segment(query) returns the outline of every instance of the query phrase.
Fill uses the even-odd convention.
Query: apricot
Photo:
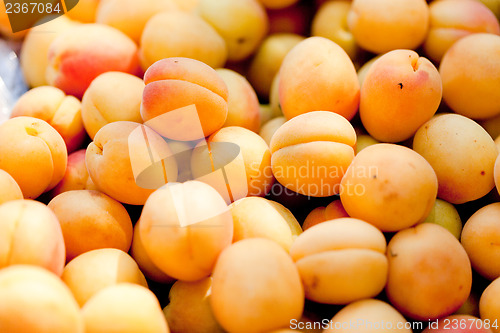
[[[288,121],[278,129],[272,137],[270,147],[272,155],[271,160],[273,174],[278,182],[287,188],[300,194],[317,197],[331,196],[339,193],[341,180],[354,157],[354,148],[356,141],[356,134],[351,124],[342,116],[332,112],[324,111],[315,111],[300,115]]]
[[[239,126],[250,130],[254,132],[258,132],[260,128],[260,105],[255,91],[245,77],[232,70],[223,68],[215,70],[224,81],[228,89],[228,98],[227,102],[228,106],[228,112],[224,127],[233,126]]]
[[[128,253],[132,240],[132,235],[133,231],[132,222],[125,208],[120,203],[106,195],[98,191],[86,190],[74,190],[62,193],[53,198],[48,205],[54,212],[58,219],[63,233],[66,250],[66,261],[71,261],[74,257],[91,250],[102,248],[116,248]]]
[[[146,70],[156,62],[162,59],[172,57],[182,57],[191,58],[205,63],[214,68],[223,67],[227,58],[227,49],[226,42],[213,27],[200,17],[193,13],[175,11],[170,11],[159,13],[148,20],[141,35],[139,55],[142,68]]]
[[[126,253],[118,249],[105,248],[88,251],[76,257],[67,264],[61,277],[63,281],[70,289],[79,305],[82,306],[95,294],[106,287],[125,282],[137,284],[146,287],[148,286],[145,277],[139,269],[135,261]]]
[[[472,272],[469,259],[466,252],[459,242],[451,233],[441,226],[430,223],[424,223],[412,228],[399,231],[390,241],[387,248],[387,256],[389,263],[389,272],[385,291],[392,305],[407,317],[418,320],[432,320],[452,314],[465,302],[471,290],[472,278]]]
[[[270,106],[272,118],[284,116],[283,112],[281,108],[279,90],[279,72],[278,72],[273,79],[271,86],[269,100],[269,106]]]
[[[265,11],[262,5],[256,0],[240,0],[236,2],[231,0],[200,0],[197,9],[200,16],[210,24],[211,24],[224,40],[227,46],[227,59],[234,62],[244,60],[250,56],[257,48],[268,32],[268,19]]]
[[[498,98],[498,92],[500,88],[500,83],[498,79],[500,75],[500,65],[498,61],[494,61],[500,53],[500,36],[492,34],[480,33],[475,33],[459,40],[450,47],[444,55],[439,68],[443,84],[443,99],[450,108],[457,113],[473,119],[483,119],[493,117],[500,114],[500,102]]]
[[[17,200],[9,201],[0,205],[0,268],[12,265],[20,264],[33,265],[39,266],[51,271],[56,275],[60,276],[63,270],[65,259],[65,246],[62,232],[57,218],[52,211],[43,204],[36,200]]]
[[[0,270],[0,327],[3,333],[26,333],[30,332],[45,333],[84,333],[85,329],[79,307],[68,288],[62,283],[59,277],[44,269],[29,265],[16,265]]]
[[[297,267],[304,286],[306,298],[316,302],[330,304],[347,304],[360,299],[373,297],[379,294],[384,288],[387,277],[387,260],[385,256],[386,242],[382,232],[368,223],[354,218],[342,218],[324,222],[308,229],[297,238],[290,249],[290,254]]]
[[[66,13],[69,18],[85,23],[91,23],[95,22],[96,13],[99,5],[102,0],[79,0],[75,7]]]
[[[138,70],[137,46],[131,39],[120,31],[107,25],[93,23],[77,25],[65,31],[55,38],[50,45],[48,53],[48,65],[46,73],[46,79],[49,84],[61,89],[66,93],[81,98],[93,79],[106,71],[118,71],[136,74]]]
[[[380,143],[381,142],[377,140],[371,136],[366,134],[360,134],[362,135],[357,135],[356,148],[356,152],[355,150],[356,155],[362,150],[372,145]]]
[[[341,200],[334,200],[329,204],[325,207],[318,207],[312,210],[306,217],[302,226],[303,230],[306,230],[313,226],[329,220],[340,218],[349,217],[349,216],[343,207]]]
[[[168,333],[169,329],[160,307],[160,304],[154,293],[142,286],[129,283],[120,283],[102,289],[90,298],[82,308],[82,315],[85,325],[85,333],[108,333],[112,332],[129,333],[143,332],[144,333]]]
[[[72,96],[68,96],[61,90],[57,88],[49,86],[41,86],[30,90],[21,96],[17,101],[12,110],[11,117],[28,116],[44,120],[52,126],[63,138],[69,153],[79,148],[82,144],[85,138],[85,131],[82,120],[82,107],[80,101]]]
[[[340,310],[330,321],[327,328],[323,331],[324,333],[335,332],[346,332],[373,333],[381,331],[388,332],[396,331],[401,332],[412,332],[412,325],[393,307],[389,304],[377,299],[364,299],[349,304]]]
[[[500,328],[499,324],[500,320],[500,299],[497,297],[500,292],[500,278],[497,278],[486,287],[482,294],[480,298],[479,305],[480,317],[483,321],[484,327],[489,326],[492,332],[496,333],[500,332]]]
[[[492,333],[488,326],[480,319],[474,316],[470,315],[459,314],[455,314],[440,319],[429,324],[421,333],[443,333],[447,332],[452,333]]]
[[[269,146],[272,138],[272,137],[277,130],[286,122],[286,118],[284,117],[275,117],[266,122],[261,128],[259,134],[264,140]]]
[[[427,223],[434,223],[440,225],[445,228],[449,231],[459,240],[462,230],[462,222],[459,214],[456,208],[450,203],[440,199],[436,199],[433,207],[424,222]]]
[[[363,84],[367,74],[369,70],[372,66],[383,54],[380,54],[376,56],[367,61],[359,68],[357,72],[359,84],[361,88]]]
[[[363,124],[368,133],[377,140],[387,142],[400,142],[412,137],[422,124],[431,119],[440,105],[442,94],[442,87],[441,78],[438,71],[430,61],[411,50],[395,50],[382,55],[371,67],[366,75],[361,89],[359,113]]]
[[[170,329],[173,332],[210,333],[224,332],[219,324],[214,317],[210,304],[212,282],[212,278],[208,277],[201,280],[193,282],[189,282],[179,281],[175,282],[170,290],[169,297],[169,304],[163,310]]]
[[[353,118],[358,108],[359,102],[359,84],[354,66],[348,55],[340,46],[328,39],[321,37],[310,37],[299,43],[286,55],[279,72],[279,101],[285,117],[290,119],[304,113],[321,110],[335,112],[349,120]]]
[[[268,331],[288,326],[292,319],[300,319],[304,305],[304,293],[299,274],[292,260],[284,249],[271,240],[259,238],[252,238],[236,242],[221,253],[213,272],[212,291],[210,298],[211,307],[216,319],[225,330],[242,332],[257,331]]]
[[[85,129],[92,140],[100,128],[111,122],[120,121],[129,121],[142,123],[140,108],[143,93],[145,85],[143,81],[137,77],[130,74],[119,72],[106,72],[95,78],[90,85],[83,96],[82,103],[82,110],[81,115]]]
[[[379,54],[398,49],[415,49],[423,42],[427,34],[429,22],[429,9],[425,0],[410,0],[402,2],[394,2],[391,0],[353,0],[351,8],[347,18],[348,27],[353,35],[356,42],[363,48],[371,52]]]
[[[50,196],[52,198],[63,192],[74,190],[97,190],[97,188],[90,177],[88,173],[87,168],[85,162],[85,158],[86,150],[82,149],[72,153],[68,155],[67,167],[64,176],[54,189],[50,191]]]
[[[8,201],[17,200],[23,199],[23,195],[21,190],[19,186],[13,177],[7,172],[1,169],[0,170],[0,204],[4,203]]]
[[[67,164],[67,151],[66,146],[62,137],[53,127],[43,120],[31,117],[22,116],[7,120],[0,125],[0,168],[8,172],[16,181],[21,189],[25,198],[36,198],[45,192],[56,186],[59,181],[63,178]]]
[[[437,175],[439,187],[438,192],[438,197],[453,204],[459,204],[478,199],[487,194],[494,186],[494,165],[498,152],[494,141],[482,127],[472,120],[458,114],[439,114],[421,126],[414,136],[413,149],[428,161]]]
[[[144,205],[139,221],[140,225],[139,229],[141,240],[148,256],[155,265],[163,272],[174,278],[185,281],[194,281],[205,277],[210,274],[221,251],[232,243],[233,231],[232,217],[224,200],[216,190],[207,184],[197,181],[188,181],[184,183],[168,184],[152,193]]]
[[[85,158],[88,171],[92,180],[99,190],[120,202],[135,205],[143,205],[151,193],[157,188],[170,181],[175,181],[177,176],[177,168],[175,159],[169,158],[172,154],[168,145],[161,136],[149,128],[138,123],[123,121],[117,121],[108,124],[101,128],[94,137],[94,141],[88,146]]]
[[[208,136],[222,127],[226,120],[228,112],[228,89],[222,78],[209,66],[197,60],[186,58],[168,58],[157,62],[147,70],[144,79],[146,86],[144,90],[141,107],[141,115],[146,124],[168,139],[185,141],[196,140]]]

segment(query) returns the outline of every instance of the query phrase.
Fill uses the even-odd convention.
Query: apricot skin
[[[481,296],[479,302],[479,306],[480,318],[484,321],[489,320],[490,324],[497,326],[500,320],[500,301],[498,297],[500,290],[500,278],[497,278],[486,287]],[[491,330],[495,333],[500,333],[500,328],[496,327],[491,327]]]
[[[19,186],[13,177],[8,173],[0,168],[0,204],[7,202],[7,201],[23,199],[23,195],[21,190]]]

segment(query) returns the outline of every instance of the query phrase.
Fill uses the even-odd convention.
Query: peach
[[[366,75],[361,89],[359,113],[363,124],[368,133],[377,140],[387,142],[400,142],[412,137],[422,124],[431,119],[440,105],[442,94],[442,87],[441,78],[438,71],[430,61],[411,50],[394,50],[383,55],[373,64]]]
[[[302,232],[300,225],[292,213],[282,205],[273,201],[258,197],[247,197],[235,201],[230,207],[233,219],[234,227],[233,243],[243,239],[256,237],[267,238],[274,241],[280,245],[288,252],[294,241]]]
[[[297,238],[290,249],[290,254],[297,267],[304,286],[306,298],[316,302],[330,304],[347,304],[360,299],[374,297],[382,291],[386,283],[387,276],[388,262],[385,256],[386,242],[382,232],[368,223],[354,218],[342,218],[324,222],[308,229]]]
[[[427,217],[424,222],[427,223],[434,223],[442,226],[452,233],[459,240],[462,230],[462,222],[459,214],[456,208],[452,204],[437,198],[431,211]]]
[[[286,122],[286,118],[284,117],[275,117],[266,122],[261,128],[259,134],[264,140],[269,146],[272,138],[272,137],[277,130]]]
[[[61,277],[63,281],[70,289],[79,305],[82,306],[94,295],[106,287],[125,282],[137,284],[146,287],[148,286],[145,278],[139,269],[135,261],[126,253],[118,249],[106,248],[93,250],[79,255],[67,264]]]
[[[440,319],[429,324],[421,333],[447,333],[445,332],[454,333],[492,333],[488,326],[480,319],[471,315],[455,314]]]
[[[279,9],[288,7],[298,2],[298,0],[259,0],[259,2],[267,8],[270,9]]]
[[[438,197],[453,204],[459,204],[478,199],[484,196],[494,188],[494,165],[498,152],[494,141],[482,127],[472,120],[458,114],[439,114],[421,126],[414,136],[413,149],[427,160],[433,168],[437,176],[439,185]]]
[[[222,36],[227,46],[227,59],[234,62],[244,60],[250,56],[257,48],[268,32],[268,19],[265,11],[262,5],[256,0],[240,0],[236,2],[231,0],[220,0],[216,1],[208,0],[199,0],[198,12],[201,17],[214,27],[217,32]]]
[[[356,134],[351,124],[342,116],[332,112],[324,111],[316,111],[300,115],[288,121],[279,128],[272,137],[270,147],[272,155],[271,160],[273,174],[278,181],[287,188],[300,194],[317,197],[331,196],[339,193],[341,179],[354,158],[354,148],[356,141]]]
[[[253,332],[264,332],[288,326],[293,319],[299,319],[302,313],[304,305],[304,292],[297,269],[285,250],[273,241],[260,238],[254,238],[238,241],[222,252],[213,273],[212,292],[210,299],[212,310],[216,319],[223,328],[228,331],[248,332],[250,327]]]
[[[13,177],[7,172],[1,169],[0,170],[0,204],[4,203],[8,201],[17,200],[23,199],[23,195],[21,190],[19,186]]]
[[[103,0],[79,0],[76,6],[65,14],[70,18],[84,23],[91,23],[95,22],[95,18],[97,10],[99,3]]]
[[[268,35],[262,42],[251,61],[247,75],[248,79],[258,94],[264,98],[268,98],[270,93],[272,82],[275,76],[278,72],[285,56],[292,48],[306,38],[297,34],[285,33]]]
[[[303,223],[302,227],[304,231],[315,225],[319,224],[326,221],[341,218],[349,217],[349,216],[343,207],[341,200],[334,200],[329,204],[325,207],[318,207],[314,209],[308,214]]]
[[[224,127],[233,126],[238,126],[246,128],[254,132],[258,132],[260,128],[260,105],[255,91],[245,77],[232,70],[223,68],[215,70],[224,81],[228,89],[228,98],[227,102],[228,106],[228,112]]]
[[[53,198],[48,205],[53,211],[60,222],[66,249],[66,261],[71,261],[74,257],[91,250],[102,248],[116,248],[128,253],[132,240],[132,235],[133,231],[132,222],[127,211],[119,202],[100,192],[90,190],[75,190],[62,193]]]
[[[340,310],[330,321],[327,328],[323,331],[324,333],[339,332],[374,333],[381,331],[388,332],[396,331],[412,333],[412,324],[407,321],[394,307],[380,300],[374,299],[366,299],[351,303]]]
[[[85,138],[85,130],[83,126],[82,115],[81,111],[82,107],[80,101],[72,96],[66,96],[64,92],[57,88],[49,86],[41,86],[30,90],[21,96],[17,101],[12,110],[11,117],[28,116],[44,120],[57,130],[64,140],[69,153],[79,148],[82,144]]]
[[[112,332],[129,333],[134,333],[138,332],[147,333],[170,333],[164,316],[161,310],[160,304],[154,293],[142,286],[129,283],[120,283],[105,288],[98,292],[89,299],[82,308],[82,316],[84,321],[86,333],[108,333]]]
[[[459,40],[450,47],[444,55],[439,68],[443,84],[443,98],[447,105],[455,112],[474,119],[483,119],[493,117],[500,114],[500,102],[498,98],[498,92],[500,88],[500,83],[498,79],[500,75],[500,65],[498,61],[494,61],[500,54],[500,36],[492,34],[480,33],[475,33]]]
[[[425,0],[410,0],[402,2],[395,2],[391,0],[353,0],[351,8],[348,14],[347,21],[349,29],[353,35],[356,42],[363,48],[371,52],[380,54],[397,49],[416,49],[424,40],[428,31],[429,19],[429,9]]]
[[[480,317],[483,321],[484,324],[488,323],[490,328],[492,332],[496,333],[500,333],[500,299],[497,297],[500,292],[500,278],[497,278],[492,282],[488,285],[481,295],[479,303]]]
[[[92,140],[100,128],[111,122],[120,121],[130,121],[140,123],[142,122],[140,111],[140,106],[145,85],[141,79],[133,75],[120,72],[106,72],[95,78],[83,95],[81,116],[82,116],[84,128]]]
[[[472,272],[469,259],[464,249],[456,238],[444,228],[438,225],[429,223],[424,223],[411,228],[400,231],[390,240],[387,249],[387,255],[389,262],[389,272],[385,291],[392,305],[407,317],[418,320],[433,320],[453,313],[465,302],[471,290],[472,278]]]
[[[157,188],[170,181],[175,181],[177,176],[177,166],[174,158],[166,158],[172,155],[168,145],[161,136],[149,128],[138,123],[123,121],[118,121],[107,124],[98,131],[92,143],[88,146],[85,158],[88,171],[92,180],[99,190],[120,202],[135,205],[143,205],[150,194]]]
[[[0,326],[3,333],[19,333],[26,332],[49,333],[85,333],[83,320],[77,303],[68,289],[57,276],[44,269],[27,265],[16,265],[0,270]]]
[[[219,324],[214,317],[210,304],[212,282],[212,278],[208,277],[198,281],[192,282],[177,281],[170,290],[169,297],[169,303],[163,310],[169,326],[172,332],[209,333],[220,333],[224,332]]]
[[[354,66],[348,55],[339,45],[323,37],[310,37],[296,45],[286,56],[280,69],[279,90],[279,101],[285,117],[290,119],[304,113],[319,110],[336,112],[349,120],[352,119],[357,111],[359,103],[359,84]]]
[[[177,3],[173,0],[144,0],[140,2],[132,0],[107,0],[99,2],[96,12],[96,22],[108,25],[121,31],[131,38],[135,42],[139,44],[142,33],[147,22],[151,17],[158,13],[165,11],[169,11],[178,9]]]
[[[48,53],[50,45],[55,38],[64,32],[77,24],[77,22],[70,19],[65,15],[56,18],[45,23],[34,27],[29,30],[23,42],[19,59],[21,67],[26,83],[32,87],[47,85],[46,72],[48,65]]]
[[[0,168],[6,171],[15,179],[22,191],[25,198],[36,198],[45,192],[56,186],[59,181],[63,178],[67,164],[67,150],[63,139],[59,133],[45,121],[36,118],[23,116],[10,119],[0,125]]]
[[[206,144],[199,144],[192,153],[191,166],[193,176],[197,179],[206,182],[216,188],[228,203],[247,196],[264,196],[270,191],[274,181],[271,168],[271,153],[267,144],[259,135],[247,129],[235,126],[222,128],[209,137]],[[211,174],[221,172],[222,169],[228,179],[225,183],[220,183],[218,178],[212,178]]]
[[[52,211],[43,204],[39,202],[31,200],[15,200],[0,204],[0,268],[12,265],[20,264],[33,265],[39,266],[51,271],[55,274],[60,276],[63,270],[65,259],[65,248],[63,236],[58,220]]]
[[[139,230],[141,239],[147,254],[153,263],[163,272],[174,278],[185,281],[194,281],[205,277],[210,274],[221,251],[232,243],[233,231],[233,225],[231,215],[224,200],[216,190],[207,184],[197,181],[188,181],[184,183],[168,184],[152,193],[144,205],[139,221],[140,225]],[[188,208],[196,206],[196,209]]]
[[[147,22],[141,35],[139,55],[141,64],[144,71],[156,62],[162,59],[172,57],[183,57],[195,59],[205,63],[214,68],[223,67],[227,58],[227,47],[225,41],[214,28],[201,18],[193,13],[174,11],[167,11],[155,15]]]
[[[50,45],[48,53],[48,65],[46,73],[47,83],[61,89],[66,93],[81,98],[93,79],[106,71],[120,71],[133,74],[138,73],[137,47],[133,41],[119,30],[102,24],[92,23],[94,24],[81,24],[68,29],[55,38]]]
[[[500,227],[498,223],[500,216],[500,203],[493,203],[483,207],[478,210],[468,219],[463,228],[461,238],[461,242],[468,255],[474,270],[489,280],[493,280],[500,276],[500,250],[498,247],[498,240],[500,236]]]
[[[228,89],[223,80],[214,69],[199,61],[187,58],[168,58],[157,62],[147,70],[144,79],[146,86],[144,90],[141,107],[141,115],[146,124],[169,139],[187,141],[200,139],[213,133],[222,127],[226,120],[228,112]]]

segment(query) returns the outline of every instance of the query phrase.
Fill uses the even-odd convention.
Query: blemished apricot
[[[380,331],[389,332],[407,332],[412,333],[411,324],[393,307],[389,304],[377,299],[366,299],[351,303],[340,310],[331,320],[323,331],[324,333],[337,332],[375,333]]]
[[[194,177],[215,187],[228,203],[247,196],[264,196],[271,190],[274,180],[271,168],[271,153],[267,144],[259,135],[247,129],[236,126],[230,126],[221,129],[210,136],[205,144],[199,144],[192,154],[191,167]],[[227,187],[225,182],[219,182],[219,178],[210,178],[211,173],[220,171],[223,167],[228,178]]]
[[[429,324],[421,333],[486,333],[492,333],[492,330],[488,329],[490,325],[486,325],[481,319],[471,315],[461,314],[454,314],[440,319]]]
[[[17,200],[9,201],[0,205],[0,268],[17,264],[34,265],[39,266],[51,271],[56,275],[60,276],[63,270],[65,259],[65,248],[63,236],[58,220],[54,213],[45,205],[37,201],[20,199],[22,200]]]
[[[377,60],[373,64],[366,75],[361,89],[359,113],[363,124],[368,133],[377,140],[385,142],[400,142],[412,137],[422,124],[431,119],[439,107],[442,96],[442,87],[441,78],[438,71],[430,61],[411,50],[394,50],[383,55]]]
[[[269,146],[272,138],[272,137],[277,130],[286,122],[286,118],[284,117],[275,117],[266,122],[261,128],[259,134],[265,141]]]
[[[488,285],[481,295],[479,303],[480,318],[482,319],[484,323],[488,322],[492,332],[496,333],[500,333],[500,298],[497,296],[500,292],[500,278],[497,278],[492,282]]]
[[[119,72],[106,72],[95,78],[83,95],[81,116],[82,116],[84,128],[92,140],[100,128],[111,122],[118,121],[129,121],[141,123],[140,107],[145,84],[140,78],[130,74]]]
[[[223,80],[214,69],[200,61],[187,58],[167,58],[157,62],[147,70],[144,79],[146,86],[144,90],[141,107],[141,116],[145,122],[159,133],[169,139],[187,141],[200,139],[213,133],[222,127],[226,120],[228,112],[228,89]],[[172,126],[172,122],[177,125]]]
[[[284,206],[276,202],[258,197],[247,197],[235,201],[230,207],[233,219],[234,229],[233,242],[248,238],[253,238],[257,237],[266,238],[274,241],[284,248],[288,252],[296,237],[302,233],[302,228],[291,212]]]
[[[61,90],[55,87],[49,86],[40,86],[30,90],[21,96],[17,101],[12,110],[11,117],[26,116],[42,119],[51,125],[63,138],[69,153],[79,148],[82,144],[85,138],[85,131],[82,119],[82,107],[80,101],[76,98],[72,96],[68,96]]]
[[[459,240],[462,230],[462,222],[459,214],[456,208],[452,204],[441,199],[436,199],[433,207],[431,211],[427,217],[424,222],[427,223],[434,223],[442,226],[452,233]]]
[[[285,117],[290,119],[304,113],[315,111],[330,111],[340,114],[350,121],[356,113],[359,105],[359,84],[354,66],[348,55],[340,46],[328,39],[321,37],[310,37],[299,43],[286,55],[279,72],[279,101]]]
[[[163,310],[171,332],[212,333],[220,333],[224,332],[219,324],[214,317],[210,304],[212,281],[212,277],[208,277],[201,280],[192,282],[177,281],[173,285],[169,293],[169,304]]]
[[[147,287],[147,281],[134,260],[126,253],[118,249],[106,248],[93,250],[82,254],[70,261],[66,266],[61,277],[63,281],[70,289],[79,305],[82,306],[95,294],[101,290],[109,286],[125,282],[132,283]]]
[[[299,274],[292,260],[284,249],[271,240],[259,238],[252,238],[236,242],[221,253],[213,272],[212,291],[210,298],[211,307],[216,319],[225,330],[242,332],[253,331],[268,331],[288,326],[293,319],[297,320],[301,317],[304,305],[304,293]]]
[[[479,1],[467,0],[444,0],[432,2],[429,6],[430,14],[430,26],[428,34],[423,45],[425,53],[428,57],[438,64],[449,47],[459,39],[471,34],[483,32],[487,33],[500,34],[500,28],[498,20],[490,9],[485,5]]]
[[[115,285],[109,286],[101,290],[94,295],[86,302],[81,311],[85,327],[85,333],[110,333],[114,332],[127,333],[135,333],[139,332],[148,333],[169,333],[169,329],[158,300],[153,292],[142,286],[130,283],[120,283]]]
[[[285,33],[269,35],[263,40],[251,61],[247,75],[248,79],[259,95],[265,98],[269,97],[272,82],[275,76],[278,72],[285,56],[292,48],[306,38],[296,34]]]
[[[132,235],[133,231],[132,222],[128,213],[121,203],[98,191],[86,190],[74,190],[61,193],[55,197],[49,202],[48,207],[52,209],[60,223],[64,239],[66,250],[66,261],[71,261],[74,257],[91,250],[102,248],[116,248],[128,253],[132,240]]]
[[[228,89],[228,112],[224,127],[233,126],[238,126],[249,129],[254,132],[258,132],[260,128],[260,105],[255,91],[245,77],[232,70],[223,68],[215,70],[224,81]]]
[[[368,223],[354,218],[341,218],[321,223],[308,229],[297,238],[290,249],[290,254],[297,267],[304,286],[306,298],[316,302],[330,304],[347,304],[360,299],[374,297],[382,291],[386,283],[388,264],[385,256],[386,242],[382,232]]]
[[[402,2],[394,2],[391,0],[353,0],[352,5],[347,20],[349,29],[353,35],[356,42],[363,48],[371,52],[380,54],[397,49],[416,49],[424,40],[428,31],[429,19],[429,9],[425,0],[410,0]]]
[[[497,95],[500,90],[500,83],[498,79],[500,75],[500,63],[496,60],[500,54],[500,36],[495,34],[475,33],[461,39],[452,45],[444,55],[439,68],[443,84],[443,98],[447,105],[455,112],[473,119],[483,119],[493,117],[500,114],[500,100]]]
[[[272,155],[271,160],[273,174],[278,182],[287,188],[300,194],[318,197],[330,196],[339,193],[341,180],[354,157],[354,148],[356,141],[356,135],[352,126],[345,118],[338,114],[326,111],[315,111],[300,115],[288,121],[279,128],[272,137],[270,147]]]
[[[53,127],[43,120],[31,117],[22,116],[9,119],[0,125],[0,168],[6,171],[15,179],[22,191],[25,198],[36,198],[45,192],[56,186],[59,181],[63,178],[67,165],[67,151],[66,146],[62,137]]]
[[[313,210],[308,214],[303,223],[302,227],[304,231],[315,225],[319,224],[326,221],[335,219],[340,218],[349,217],[349,216],[343,207],[341,200],[334,200],[329,204],[325,207],[318,207]]]
[[[500,236],[500,226],[498,223],[500,216],[500,203],[493,203],[483,207],[478,210],[468,219],[463,228],[461,238],[461,242],[469,257],[474,270],[489,280],[493,280],[500,276],[500,250],[498,247],[498,240]]]
[[[494,164],[498,154],[494,141],[482,127],[472,120],[458,114],[438,114],[419,128],[413,139],[413,149],[428,161],[437,175],[439,187],[438,192],[438,197],[454,204],[460,204],[483,197],[494,188]]]
[[[0,170],[0,204],[10,201],[15,200],[19,200],[24,198],[21,190],[19,186],[13,177],[7,172],[1,169]]]
[[[81,98],[93,79],[106,71],[118,71],[136,74],[139,68],[138,64],[137,47],[133,41],[119,30],[103,24],[92,23],[78,25],[66,30],[54,39],[50,45],[48,53],[48,65],[46,73],[47,83],[61,89],[66,93]]]
[[[268,31],[268,18],[264,9],[258,0],[240,0],[236,2],[231,0],[200,0],[197,9],[200,16],[206,21],[211,24],[224,40],[227,47],[227,59],[234,62],[245,60],[256,50]]]
[[[15,265],[0,270],[0,327],[3,333],[29,333],[33,332],[42,333],[85,333],[84,325],[79,307],[71,293],[59,277],[44,269],[29,265]]]
[[[98,6],[101,0],[79,0],[75,7],[69,11],[65,14],[70,18],[84,23],[91,23],[95,22],[95,19]]]
[[[389,270],[387,284],[385,290],[392,305],[408,318],[419,320],[433,320],[453,313],[465,302],[471,290],[472,278],[472,272],[470,262],[466,252],[457,239],[443,227],[430,223],[424,223],[412,228],[399,231],[390,241],[387,248],[387,257],[389,261]]]
[[[188,181],[183,183],[169,184],[153,192],[144,205],[139,221],[140,225],[139,229],[141,240],[149,257],[156,266],[165,273],[174,278],[185,281],[194,281],[205,277],[210,274],[221,251],[232,243],[233,231],[232,217],[224,200],[218,192],[209,185],[198,181]]]
[[[214,68],[223,67],[227,59],[227,49],[226,42],[212,26],[194,13],[174,11],[169,11],[155,14],[146,24],[141,36],[139,55],[142,68],[145,71],[156,62],[162,59],[172,57],[183,57],[195,59],[205,63]],[[163,33],[168,30],[170,33]]]
[[[150,194],[157,188],[168,182],[177,180],[177,166],[174,158],[166,158],[172,155],[168,145],[161,136],[149,128],[138,123],[123,121],[117,121],[108,124],[101,128],[94,137],[94,141],[88,146],[85,157],[87,169],[92,180],[99,190],[120,202],[135,205],[143,205]]]
[[[438,186],[436,174],[429,163],[421,156],[411,149],[402,146],[391,144],[375,144],[364,149],[356,156],[346,172],[341,184],[340,196],[344,208],[349,216],[361,219],[374,225],[383,231],[397,231],[414,225],[424,220],[430,212],[435,202]]]

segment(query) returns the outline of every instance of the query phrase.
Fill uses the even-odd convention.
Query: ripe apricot
[[[13,177],[8,173],[0,168],[0,204],[7,202],[7,201],[23,199],[23,195],[21,190],[19,186]]]

